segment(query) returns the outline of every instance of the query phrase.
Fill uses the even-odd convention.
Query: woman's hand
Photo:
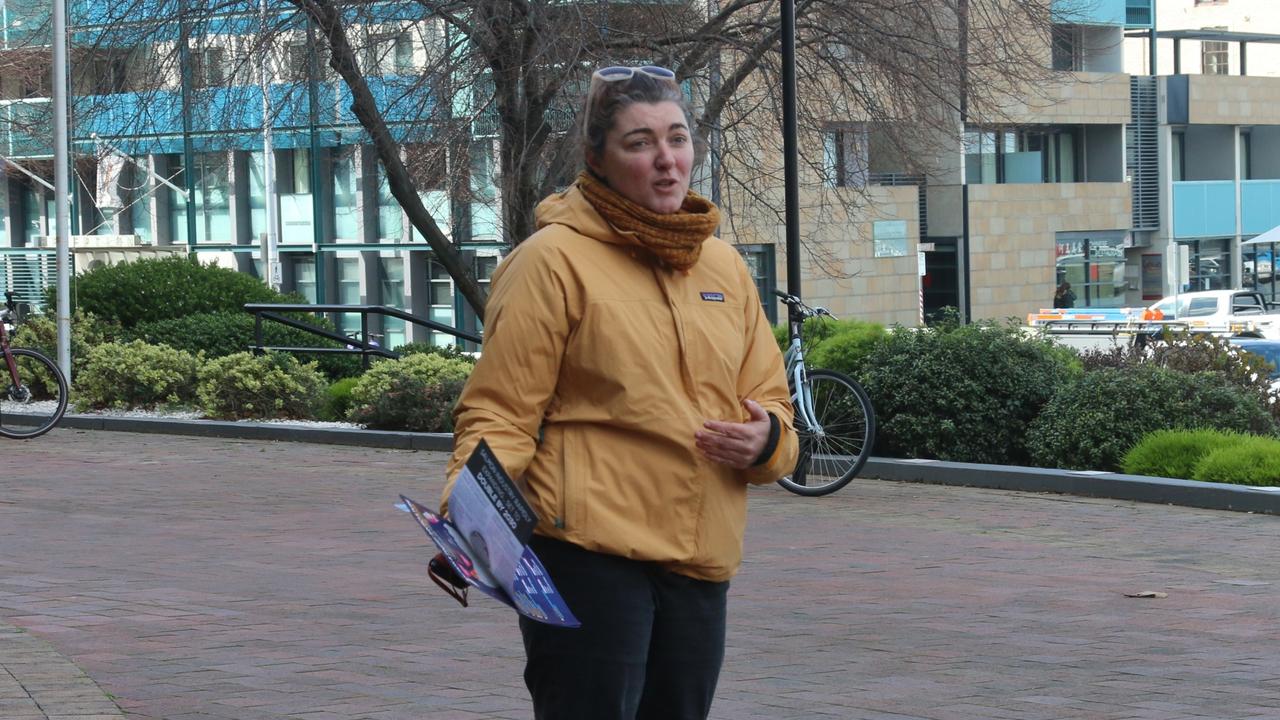
[[[748,398],[741,402],[751,418],[746,422],[740,423],[709,420],[704,423],[704,430],[695,433],[696,446],[709,460],[738,469],[747,469],[754,464],[768,441],[771,425],[770,417],[759,404]]]

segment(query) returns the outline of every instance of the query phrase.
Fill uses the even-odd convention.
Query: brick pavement
[[[484,598],[466,611],[455,607],[422,575],[427,543],[409,517],[391,507],[398,492],[434,502],[444,456],[437,453],[63,430],[33,442],[7,444],[6,472],[0,479],[0,620],[50,644],[89,674],[133,718],[184,720],[292,718],[528,718],[519,642],[512,615]],[[746,564],[733,585],[727,660],[713,717],[723,720],[832,717],[869,720],[1274,718],[1280,716],[1280,643],[1276,643],[1280,565],[1280,517],[1090,499],[859,480],[836,495],[814,501],[771,487],[753,489]],[[1123,594],[1145,589],[1169,593],[1165,599],[1130,599]],[[10,635],[0,634],[0,668],[9,662]]]

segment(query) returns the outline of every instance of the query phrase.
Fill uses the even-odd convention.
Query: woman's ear
[[[585,151],[584,156],[585,162],[589,170],[598,177],[603,177],[602,170],[598,155],[594,150],[589,149]]]

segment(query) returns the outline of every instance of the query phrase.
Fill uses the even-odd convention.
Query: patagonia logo
[[[714,302],[725,302],[725,297],[723,293],[719,292],[701,292],[701,298],[703,301]]]

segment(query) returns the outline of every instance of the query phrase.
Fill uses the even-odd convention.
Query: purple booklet
[[[527,544],[536,523],[534,512],[486,444],[482,440],[458,475],[449,500],[450,519],[446,519],[424,506],[401,494],[404,509],[411,513],[460,577],[484,593],[510,606],[522,615],[537,621],[565,627],[580,626],[541,563]]]

